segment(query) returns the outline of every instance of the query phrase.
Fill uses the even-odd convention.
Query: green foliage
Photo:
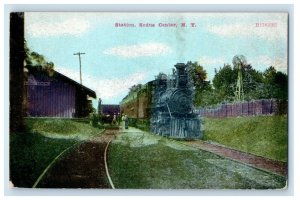
[[[195,92],[194,105],[197,107],[202,107],[209,106],[224,102],[232,102],[236,100],[235,96],[239,67],[238,63],[242,62],[241,70],[244,95],[244,100],[270,99],[272,98],[282,100],[287,100],[288,96],[288,75],[278,71],[272,66],[262,72],[255,70],[250,64],[246,64],[246,59],[243,55],[234,56],[233,62],[236,65],[225,64],[217,70],[215,68],[215,75],[212,81],[213,82],[207,81],[207,74],[205,67],[196,62],[187,61],[187,72],[195,87]],[[144,92],[147,92],[146,87],[139,84],[131,87],[128,95],[122,100],[121,104],[129,102],[136,99],[138,95]],[[167,78],[165,74],[161,73],[157,76],[162,79]]]
[[[38,133],[40,133],[46,136],[51,137],[78,138],[78,139],[82,138],[86,138],[99,132],[100,130],[97,128],[92,127],[90,124],[77,122],[69,119],[43,119],[35,118],[33,119],[27,119],[26,122],[27,126],[31,132]]]
[[[241,189],[248,189],[253,188],[260,189],[281,188],[285,186],[285,179],[281,177],[264,172],[223,158],[214,154],[184,145],[177,141],[152,135],[146,132],[140,132],[136,130],[129,131],[118,135],[111,145],[109,149],[108,163],[110,174],[116,188],[129,189],[201,189],[209,188],[210,189],[222,188]]]
[[[278,71],[272,66],[265,70],[265,72],[260,72],[256,70],[250,65],[246,65],[241,68],[242,72],[243,81],[244,97],[245,100],[264,99],[269,99],[274,98],[276,99],[287,100],[288,94],[288,79],[287,75],[283,73]],[[215,75],[212,82],[213,91],[210,98],[215,99],[210,105],[217,103],[226,102],[230,102],[234,101],[234,94],[237,80],[238,68],[236,66],[232,68],[230,65],[224,65],[223,67],[215,71]]]
[[[215,73],[216,73],[213,80],[213,86],[215,90],[216,96],[217,100],[218,98],[219,103],[225,101],[230,101],[228,102],[234,101],[234,94],[236,87],[238,71],[238,67],[236,67],[236,66],[232,68],[229,64],[225,65],[217,71],[216,69]],[[263,98],[262,93],[260,93],[263,79],[262,73],[261,73],[257,71],[250,65],[246,65],[241,68],[242,73],[243,81],[244,96],[245,100],[249,100]]]
[[[188,74],[192,81],[195,87],[195,95],[194,104],[197,106],[201,106],[210,105],[212,99],[211,99],[206,95],[209,94],[212,92],[212,88],[209,81],[205,80],[207,79],[207,73],[203,66],[196,62],[192,63],[190,60],[188,63],[187,61],[187,70]]]
[[[86,123],[82,123],[70,120],[52,119],[26,119],[27,131],[22,133],[10,133],[10,178],[16,187],[32,187],[36,180],[43,171],[52,161],[59,154],[79,141],[83,141],[96,134],[100,134],[101,130],[93,127]]]
[[[188,74],[191,78],[193,81],[195,87],[199,90],[204,90],[207,85],[206,78],[207,80],[207,74],[206,70],[204,70],[203,66],[196,62],[192,63],[190,60],[188,63],[187,61],[187,70]]]
[[[237,71],[233,69],[232,68],[231,66],[227,64],[228,65],[223,64],[225,65],[217,71],[216,69],[215,71],[215,75],[212,81],[214,90],[215,90],[215,96],[218,101],[218,102],[227,101],[231,101],[234,99],[235,83],[236,85],[237,75]]]
[[[275,71],[277,70],[273,67],[271,65],[268,69],[267,68],[263,74],[264,78],[264,80],[263,81],[265,86],[264,89],[264,93],[267,98],[274,98],[278,99],[287,100],[288,94],[288,76],[285,74],[281,72]]]
[[[90,117],[92,126],[94,127],[98,127],[99,126],[98,122],[99,124],[99,118],[98,114],[94,113],[92,113]]]
[[[128,120],[129,126],[135,127],[141,130],[146,131],[150,131],[150,120],[148,119],[142,119],[132,118],[128,118],[129,122]]]
[[[133,85],[129,90],[128,94],[124,97],[120,103],[121,104],[125,104],[136,100],[138,96],[152,92],[151,91],[151,87],[148,86],[150,85],[144,84],[145,85],[139,84],[135,85]]]
[[[39,68],[43,70],[45,70],[50,74],[48,75],[52,75],[54,71],[54,63],[52,62],[48,62],[43,55],[40,54],[36,52],[30,50],[30,49],[27,45],[27,44],[26,40],[24,44],[25,54],[25,61],[28,68],[32,67]]]
[[[133,92],[137,92],[138,91],[142,88],[142,84],[136,84],[138,85],[134,85],[130,88],[128,89],[130,90],[129,93]]]
[[[204,140],[208,140],[216,142],[232,148],[268,158],[283,161],[287,161],[288,139],[288,132],[287,128],[288,124],[287,116],[261,116],[259,117],[249,117],[227,118],[205,118],[204,129]]]
[[[262,73],[254,69],[253,68],[251,65],[247,65],[242,68],[243,83],[244,89],[245,100],[259,99],[259,97],[255,92],[259,91],[259,87],[262,83],[263,79]]]
[[[36,180],[43,171],[52,161],[61,152],[67,148],[75,144],[76,140],[59,139],[46,137],[38,133],[28,132],[23,133],[10,133],[10,178],[13,183],[16,187],[27,187],[31,188]]]

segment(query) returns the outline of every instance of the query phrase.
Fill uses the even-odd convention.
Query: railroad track
[[[35,182],[33,188],[105,188],[110,188],[114,189],[115,187],[109,173],[107,161],[107,154],[109,146],[111,142],[115,136],[116,130],[105,130],[104,133],[94,136],[85,141],[77,143],[61,152],[45,169]]]
[[[112,140],[113,139],[110,139],[106,146],[104,153],[104,159],[106,174],[110,184],[113,190],[114,188],[115,190],[115,187],[111,178],[108,167],[107,160],[107,151],[108,147]]]

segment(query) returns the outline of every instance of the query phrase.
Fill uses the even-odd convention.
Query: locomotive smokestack
[[[177,70],[177,75],[180,75],[184,74],[185,68],[186,67],[184,63],[177,63],[175,66]]]
[[[176,87],[179,88],[186,87],[187,85],[188,80],[187,79],[186,65],[183,63],[177,63],[175,66],[177,72],[176,75]]]

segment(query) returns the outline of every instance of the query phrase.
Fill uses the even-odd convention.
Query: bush
[[[90,119],[91,117],[91,123],[93,127],[99,127],[99,123],[98,125],[99,119],[98,114],[94,113],[92,113]]]
[[[128,119],[129,121],[129,126],[135,127],[144,131],[150,131],[150,120],[148,119],[142,119],[130,118]]]

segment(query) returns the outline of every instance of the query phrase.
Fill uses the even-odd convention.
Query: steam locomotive
[[[178,63],[175,65],[176,71],[174,70],[172,75],[168,76],[164,74],[157,76],[154,82],[154,85],[152,97],[151,115],[150,122],[151,132],[164,136],[175,138],[187,139],[202,138],[201,127],[201,120],[197,115],[193,113],[193,105],[194,89],[192,81],[188,74],[187,69],[188,66],[182,63]]]
[[[201,125],[201,121],[197,114],[193,113],[194,85],[188,73],[188,68],[189,66],[182,63],[177,63],[171,75],[168,75],[161,73],[152,81],[143,86],[140,90],[133,95],[126,97],[121,103],[121,112],[125,113],[130,119],[138,119],[150,121],[150,132],[163,136],[181,139],[197,139],[202,137]]]

